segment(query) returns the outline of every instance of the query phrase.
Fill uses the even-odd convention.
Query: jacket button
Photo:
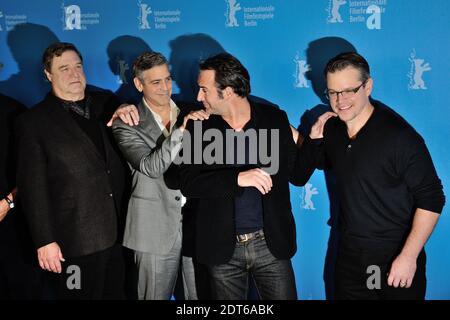
[[[112,197],[113,197],[113,193],[110,193],[109,196]]]
[[[180,196],[176,196],[175,199],[177,201],[179,201],[181,199]]]
[[[111,171],[109,170],[107,170],[107,174],[111,174]]]

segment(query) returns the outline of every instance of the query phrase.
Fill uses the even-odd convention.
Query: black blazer
[[[217,264],[226,263],[232,256],[236,244],[234,217],[234,198],[244,190],[236,184],[239,172],[247,170],[252,167],[235,167],[225,164],[203,164],[181,164],[180,169],[181,191],[187,198],[197,198],[196,210],[195,247],[197,259],[201,262],[207,264]],[[296,253],[296,231],[295,222],[291,211],[289,181],[295,185],[304,185],[314,171],[313,167],[309,166],[298,150],[293,140],[287,116],[285,112],[273,106],[251,102],[252,116],[258,129],[279,129],[279,171],[272,176],[273,186],[271,191],[262,197],[263,203],[263,209],[264,231],[269,249],[274,256],[280,259],[289,259]],[[223,121],[219,116],[213,115],[207,120],[202,122],[202,134],[207,129],[220,127],[219,121]],[[192,135],[192,141],[196,140],[193,128],[193,122],[189,121],[187,129]],[[194,148],[190,154],[194,155]],[[254,167],[263,167],[261,164]]]
[[[17,180],[20,197],[30,228],[35,247],[38,248],[55,241],[60,245],[64,257],[82,256],[106,249],[114,245],[118,240],[119,219],[122,203],[126,173],[124,165],[113,143],[112,135],[107,131],[104,120],[108,117],[108,111],[117,108],[118,102],[114,95],[106,92],[91,92],[91,114],[99,123],[104,144],[104,156],[68,112],[63,109],[56,97],[49,93],[43,101],[18,119],[16,128],[18,137],[18,173]]]
[[[26,107],[19,102],[9,97],[0,94],[0,192],[0,199],[3,199],[16,185],[16,151],[13,134],[14,122],[18,115],[26,111]],[[26,259],[27,263],[31,258],[34,263],[35,252],[32,247],[30,241],[26,223],[18,201],[16,200],[14,208],[10,210],[6,216],[0,223],[0,265],[7,261],[14,261]]]

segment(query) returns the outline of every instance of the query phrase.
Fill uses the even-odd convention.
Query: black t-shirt
[[[246,187],[241,194],[235,197],[234,201],[236,234],[244,234],[263,229],[263,214],[262,195],[258,189],[254,187]],[[259,142],[255,145],[250,145],[249,138],[246,138],[246,134],[251,130],[257,130],[254,118],[254,106],[251,105],[251,117],[240,132],[233,132],[236,136],[234,139],[234,165],[238,167],[243,166],[255,165],[254,160],[258,159],[259,151]],[[238,146],[239,141],[245,141],[245,146]],[[239,147],[244,147],[244,153],[241,155],[242,149]],[[228,130],[233,129],[226,124]]]

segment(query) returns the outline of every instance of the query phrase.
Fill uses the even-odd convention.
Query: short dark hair
[[[168,65],[168,61],[162,54],[158,52],[153,52],[147,51],[138,56],[138,58],[133,62],[133,68],[134,76],[141,80],[143,82],[142,74],[143,72],[152,68],[156,66],[164,65]]]
[[[236,94],[244,98],[248,96],[251,90],[250,83],[250,76],[247,70],[237,58],[228,53],[221,53],[207,59],[200,63],[200,71],[209,70],[215,70],[215,81],[217,89],[223,90],[227,87],[231,87]]]
[[[44,68],[46,71],[51,72],[51,67],[54,57],[58,57],[62,55],[64,52],[69,51],[74,51],[79,57],[82,63],[84,61],[83,60],[82,56],[74,44],[70,43],[62,42],[56,42],[47,47],[43,54],[42,60]]]
[[[360,71],[360,80],[363,82],[367,81],[370,77],[370,68],[368,63],[365,58],[357,53],[353,52],[345,52],[347,53],[342,53],[331,59],[327,64],[324,70],[324,74],[326,78],[328,73],[333,73],[337,71],[340,71],[348,67],[352,67]]]

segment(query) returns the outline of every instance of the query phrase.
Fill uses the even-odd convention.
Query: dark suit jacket
[[[26,111],[26,107],[17,101],[9,97],[0,94],[0,190],[0,199],[3,199],[16,185],[16,151],[13,134],[14,122],[18,115]],[[10,210],[4,219],[0,223],[0,266],[4,263],[25,259],[26,261],[31,260],[35,262],[33,253],[36,253],[31,248],[28,230],[23,214],[21,210],[19,201],[15,201],[15,208]]]
[[[40,103],[18,119],[17,128],[19,151],[18,174],[17,181],[22,204],[29,224],[34,244],[38,248],[55,241],[59,244],[64,257],[73,257],[91,254],[111,247],[118,241],[118,221],[124,192],[125,168],[113,144],[112,136],[107,131],[103,121],[108,110],[117,108],[117,99],[112,94],[104,92],[91,92],[91,116],[98,120],[104,144],[105,158],[85,132],[80,127],[68,112],[61,107],[57,98],[50,94]]]
[[[238,174],[253,167],[263,167],[262,165],[239,167],[223,164],[203,164],[180,165],[181,191],[187,198],[197,198],[196,217],[196,255],[199,261],[206,264],[219,264],[228,262],[234,251],[236,241],[234,215],[234,198],[243,191],[237,183]],[[290,259],[296,251],[296,231],[294,219],[291,211],[289,182],[298,185],[304,185],[315,169],[306,165],[307,161],[301,156],[293,140],[286,113],[272,106],[251,102],[252,112],[257,129],[279,129],[279,171],[272,175],[273,187],[271,191],[262,197],[263,208],[264,231],[269,249],[274,256],[280,259]],[[208,129],[224,126],[218,122],[223,121],[219,116],[212,115],[209,119],[202,122],[202,134]],[[194,137],[193,122],[189,122],[187,128],[192,136],[192,141],[203,138]],[[193,148],[190,154],[194,155]]]

